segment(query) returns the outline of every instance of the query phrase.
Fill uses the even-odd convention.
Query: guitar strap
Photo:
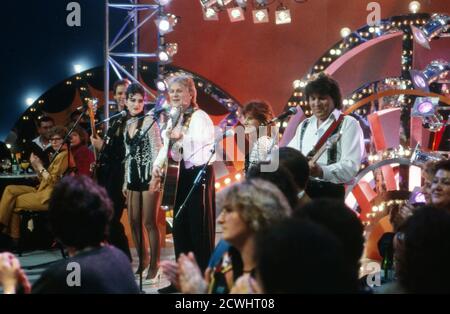
[[[338,118],[338,119],[334,121],[326,131],[321,137],[315,145],[313,149],[307,154],[307,157],[311,157],[315,155],[318,150],[324,145],[329,136],[333,134],[341,124],[343,120],[345,115],[341,114]],[[301,144],[303,141],[303,137],[307,126],[307,122],[309,125],[309,120],[306,120],[302,127],[301,134]]]
[[[327,151],[327,165],[332,164],[337,162],[337,143],[336,141]],[[341,123],[334,131],[331,135],[333,135],[339,133],[341,129],[343,124]]]

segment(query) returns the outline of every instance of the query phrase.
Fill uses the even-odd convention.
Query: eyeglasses
[[[58,141],[63,139],[60,137],[56,137],[58,138],[52,138],[48,141]]]

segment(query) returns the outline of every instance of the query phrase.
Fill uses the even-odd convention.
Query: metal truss
[[[164,14],[164,6],[157,4],[139,4],[139,0],[129,0],[129,3],[117,3],[113,0],[105,0],[105,18],[104,61],[104,96],[105,100],[104,113],[104,117],[109,117],[110,102],[109,97],[109,90],[111,74],[111,68],[119,79],[127,78],[134,83],[141,85],[149,96],[156,100],[156,95],[144,85],[139,82],[139,58],[157,58],[156,52],[146,52],[140,51],[139,38],[139,31],[143,25]],[[125,12],[124,22],[119,31],[115,34],[111,34],[110,25],[110,14],[113,10]],[[159,48],[164,44],[164,38],[156,28],[155,35],[155,39]],[[132,59],[133,64],[132,71],[128,71],[121,62],[127,58]],[[158,76],[164,72],[164,64],[158,63]],[[124,51],[120,51],[119,46],[124,46],[125,42],[132,46]]]

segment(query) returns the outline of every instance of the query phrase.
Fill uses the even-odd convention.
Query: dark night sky
[[[84,63],[90,68],[103,65],[104,13],[104,0],[77,0],[81,7],[81,27],[69,27],[66,23],[66,18],[69,13],[65,8],[71,0],[23,0],[21,1],[7,1],[2,4],[2,46],[0,50],[1,70],[1,93],[3,97],[0,109],[0,141],[5,138],[17,119],[26,108],[25,99],[31,96],[38,97],[57,83],[74,74],[73,64]]]

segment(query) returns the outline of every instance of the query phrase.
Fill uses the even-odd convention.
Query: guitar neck
[[[317,161],[322,155],[325,151],[327,146],[323,145],[310,160],[312,163],[316,163]]]

